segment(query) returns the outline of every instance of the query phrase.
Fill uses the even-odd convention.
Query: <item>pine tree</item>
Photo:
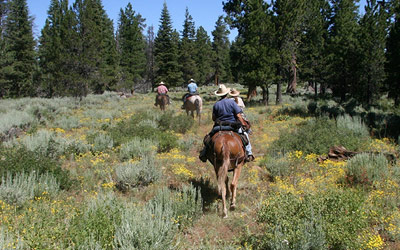
[[[212,48],[212,44],[206,30],[201,26],[197,30],[196,34],[195,49],[195,60],[197,69],[197,73],[195,76],[197,83],[201,84],[205,84],[209,83],[213,76],[212,61],[214,56]]]
[[[33,84],[33,77],[35,70],[35,42],[32,31],[32,19],[29,15],[26,0],[14,0],[9,1],[7,17],[5,21],[3,33],[3,44],[4,48],[3,53],[3,57],[1,61],[0,76],[3,76],[0,80],[0,84],[3,88],[4,95],[10,97],[30,96],[35,94],[36,90]]]
[[[273,0],[273,10],[275,14],[275,22],[277,34],[276,39],[276,45],[280,55],[280,59],[278,71],[283,80],[288,82],[287,88],[286,92],[290,94],[296,93],[297,81],[297,58],[299,43],[301,39],[301,24],[303,24],[305,5],[306,0]],[[280,90],[281,81],[278,81],[278,88],[279,92],[277,95],[277,103],[281,103]]]
[[[394,16],[394,21],[390,29],[389,36],[387,40],[387,60],[386,69],[388,76],[387,80],[387,84],[389,92],[389,97],[394,99],[396,107],[400,107],[400,4],[399,4],[393,8]]]
[[[155,51],[154,42],[155,38],[154,31],[154,27],[151,25],[152,26],[148,27],[146,39],[146,81],[150,83],[151,87],[154,88],[155,86],[155,77],[156,73],[155,68],[155,62],[154,49]]]
[[[4,47],[5,46],[3,33],[5,26],[5,21],[7,13],[7,1],[5,0],[0,0],[0,65],[4,65],[5,54]],[[4,73],[1,69],[0,72],[0,98],[2,98],[5,94],[6,90],[5,89]]]
[[[384,69],[386,58],[385,59],[386,39],[388,25],[387,18],[388,16],[384,8],[375,0],[368,0],[365,9],[365,13],[360,21],[360,32],[358,32],[358,40],[360,45],[359,54],[358,81],[353,84],[350,90],[352,95],[357,98],[360,102],[370,105],[379,97],[385,78],[385,69]]]
[[[238,2],[232,1],[223,7],[227,12],[233,24],[238,30],[238,37],[232,47],[232,59],[234,67],[238,74],[238,80],[249,87],[248,98],[249,100],[255,93],[257,85],[263,89],[263,100],[266,105],[268,104],[268,89],[276,77],[276,72],[277,54],[274,45],[275,32],[272,17],[272,13],[269,9],[269,5],[261,0],[250,0],[246,1],[241,1],[240,5],[234,5]]]
[[[48,16],[44,27],[41,32],[41,36],[39,40],[39,63],[42,75],[42,87],[47,97],[59,96],[64,95],[65,90],[65,86],[63,83],[63,66],[65,63],[64,59],[65,59],[64,41],[65,29],[70,28],[62,26],[65,24],[64,17],[68,11],[68,1],[52,0],[48,12]]]
[[[157,82],[162,81],[171,86],[178,86],[183,82],[182,75],[178,61],[178,53],[179,33],[172,29],[172,24],[171,19],[166,3],[164,2],[160,20],[160,24],[155,41],[155,59],[157,71],[156,80]]]
[[[79,72],[81,76],[82,91],[78,96],[86,96],[90,90],[96,93],[101,93],[111,85],[109,81],[114,81],[116,72],[112,69],[116,67],[117,61],[114,47],[113,26],[112,22],[108,17],[100,0],[76,0],[74,7],[78,22],[77,30],[80,38],[79,49]]]
[[[197,73],[196,63],[194,57],[196,52],[194,44],[195,40],[195,25],[192,17],[189,13],[189,11],[187,7],[185,13],[185,18],[183,26],[182,37],[179,46],[179,52],[180,54],[179,61],[184,80],[186,83],[189,79],[194,78]]]
[[[342,102],[346,100],[346,96],[350,89],[352,83],[357,81],[357,77],[355,73],[357,71],[359,59],[357,53],[358,43],[356,34],[359,30],[358,21],[357,7],[355,3],[358,0],[331,0],[333,14],[331,18],[329,40],[328,70],[329,68],[328,83],[332,88],[334,96],[340,97]]]
[[[120,58],[121,58],[120,63],[123,78],[124,86],[128,87],[140,82],[144,79],[145,75],[146,58],[145,51],[146,42],[143,33],[145,26],[144,22],[145,20],[140,14],[136,14],[132,7],[131,3],[129,3],[124,10],[120,10],[119,24],[118,29],[118,39]]]
[[[303,35],[299,48],[298,63],[300,71],[300,78],[304,81],[308,82],[310,87],[314,88],[316,95],[318,92],[318,83],[323,87],[326,81],[325,77],[326,73],[325,70],[327,62],[326,61],[326,42],[328,34],[329,18],[329,4],[328,0],[317,0],[315,1],[307,1],[306,6],[304,20],[304,26],[302,27]]]
[[[228,82],[232,79],[230,69],[230,60],[229,58],[230,42],[228,37],[230,33],[225,22],[224,21],[223,16],[219,16],[217,22],[216,20],[215,28],[212,32],[213,38],[213,44],[212,42],[214,54],[215,55],[212,66],[214,69],[214,79],[215,84],[219,84],[221,82]]]

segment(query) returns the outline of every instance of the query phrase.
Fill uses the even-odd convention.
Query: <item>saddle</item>
[[[245,134],[241,133],[238,133],[237,130],[235,130],[226,126],[221,126],[219,130],[214,130],[215,126],[212,131],[204,137],[203,142],[204,144],[207,148],[211,148],[212,144],[212,138],[217,132],[222,131],[231,131],[237,134],[240,138],[242,142],[243,148],[245,148],[249,143],[249,141]]]

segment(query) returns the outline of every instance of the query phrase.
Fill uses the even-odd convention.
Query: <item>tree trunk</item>
[[[270,105],[269,104],[269,91],[268,87],[265,87],[263,86],[261,87],[263,92],[262,91],[263,100],[262,98],[262,103],[266,106]]]
[[[219,78],[218,74],[215,74],[214,77],[215,85],[218,86],[219,84]]]
[[[293,52],[292,57],[291,67],[290,74],[290,78],[289,83],[287,87],[286,93],[289,94],[296,94],[297,80],[297,75],[296,60],[296,56]]]
[[[318,95],[318,83],[315,81],[313,82],[314,86],[315,97],[319,96]]]
[[[256,86],[251,85],[248,87],[247,100],[248,101],[252,100],[250,99],[252,98],[258,95],[257,94]]]
[[[280,80],[278,80],[277,84],[276,99],[276,105],[278,105],[282,103],[282,92],[281,90],[282,84]]]

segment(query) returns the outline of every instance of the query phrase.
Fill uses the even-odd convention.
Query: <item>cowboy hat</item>
[[[195,82],[195,80],[193,79],[191,79],[187,82],[192,83],[190,82]]]
[[[233,87],[229,93],[229,95],[235,97],[240,95],[240,92],[238,91],[234,88]]]
[[[219,96],[223,96],[228,94],[230,92],[230,88],[227,88],[224,84],[220,84],[219,87],[219,89],[213,93],[215,93],[215,95]]]
[[[158,82],[158,85],[165,85],[165,84],[162,80],[159,84]]]

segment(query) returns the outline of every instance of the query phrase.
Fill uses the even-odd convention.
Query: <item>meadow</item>
[[[244,166],[239,182],[236,211],[229,211],[227,220],[221,217],[221,202],[217,192],[215,173],[211,164],[201,162],[198,158],[204,135],[212,128],[211,109],[217,98],[212,94],[216,87],[210,86],[199,89],[204,103],[201,124],[189,117],[180,108],[184,90],[176,89],[171,92],[172,103],[164,113],[154,106],[155,94],[135,94],[130,98],[121,98],[115,93],[107,92],[102,95],[90,95],[80,101],[73,98],[55,98],[51,99],[31,98],[0,100],[0,249],[279,249],[400,249],[400,169],[397,129],[387,122],[396,124],[396,113],[382,101],[382,106],[366,109],[352,102],[340,104],[331,99],[313,99],[302,93],[296,97],[284,96],[283,105],[262,105],[257,97],[246,105],[245,113],[252,123],[251,143],[257,160]],[[336,144],[358,153],[347,161],[319,160]],[[245,93],[243,88],[237,84],[238,89]]]

